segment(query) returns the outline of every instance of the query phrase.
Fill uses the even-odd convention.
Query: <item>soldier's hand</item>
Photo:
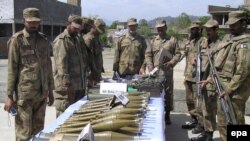
[[[153,65],[149,65],[148,68],[148,72],[151,72],[154,68],[154,66]]]
[[[228,92],[227,94],[224,90],[220,95],[219,98],[222,98],[227,99],[228,95]]]
[[[191,63],[192,65],[196,65],[196,59],[194,57],[192,60],[191,58]]]
[[[48,104],[47,102],[48,106],[52,106],[54,102],[54,98],[53,93],[52,91],[49,91],[48,96]]]
[[[203,80],[199,82],[199,83],[201,87],[201,88],[205,88],[206,86],[209,82],[208,80]]]
[[[9,110],[13,105],[14,107],[14,103],[13,98],[7,98],[7,99],[4,106],[4,110],[8,112],[9,112]]]
[[[145,74],[145,71],[142,67],[139,72],[140,76],[141,75]]]
[[[172,63],[168,62],[166,63],[164,63],[164,69],[167,70],[168,70],[173,67]]]

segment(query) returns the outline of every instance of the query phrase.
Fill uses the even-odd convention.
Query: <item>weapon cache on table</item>
[[[56,131],[50,134],[45,133],[41,133],[39,137],[34,137],[33,141],[39,141],[37,140],[46,141],[66,141],[70,140],[74,141],[77,140],[78,136],[86,125],[91,124],[94,133],[95,141],[119,141],[136,140],[140,140],[147,139],[147,137],[141,135],[141,133],[144,129],[144,122],[151,122],[142,120],[147,116],[148,106],[148,102],[150,99],[150,93],[146,92],[132,92],[130,93],[125,93],[126,97],[129,99],[129,103],[125,106],[120,104],[118,100],[113,101],[113,96],[96,100],[89,101],[85,104],[78,110],[73,113],[68,119],[56,129]]]

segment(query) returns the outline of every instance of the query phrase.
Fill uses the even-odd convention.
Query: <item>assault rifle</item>
[[[197,100],[197,105],[199,105],[199,100],[201,93],[201,88],[199,83],[201,80],[201,61],[200,56],[201,58],[200,49],[200,41],[198,41],[196,47],[197,50],[196,55],[196,79],[195,77],[196,81],[196,89],[197,95],[196,102]]]
[[[227,123],[227,124],[232,125],[233,123],[233,125],[237,124],[237,123],[234,112],[232,106],[232,104],[229,97],[228,96],[227,101],[224,97],[219,99],[221,104],[221,106],[225,115],[225,116]],[[211,60],[211,55],[208,49],[207,53],[209,61],[211,72],[212,70],[212,77],[216,87],[216,90],[219,97],[221,95],[223,91],[223,87],[220,81],[220,78]]]

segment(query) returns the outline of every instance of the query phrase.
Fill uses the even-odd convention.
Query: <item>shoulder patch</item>
[[[244,44],[241,44],[240,48],[243,48],[248,49],[248,44],[246,43],[242,43]]]

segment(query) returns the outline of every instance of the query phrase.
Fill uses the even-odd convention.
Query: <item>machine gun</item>
[[[223,97],[224,98],[220,98],[220,100],[221,106],[225,115],[225,116],[227,123],[227,124],[232,125],[233,123],[233,125],[237,124],[237,123],[234,112],[232,106],[232,104],[229,97],[228,96],[227,100]],[[220,78],[211,60],[211,55],[208,49],[207,53],[209,61],[211,72],[212,70],[212,77],[216,87],[216,90],[219,97],[221,95],[223,91],[223,87],[220,81]]]

